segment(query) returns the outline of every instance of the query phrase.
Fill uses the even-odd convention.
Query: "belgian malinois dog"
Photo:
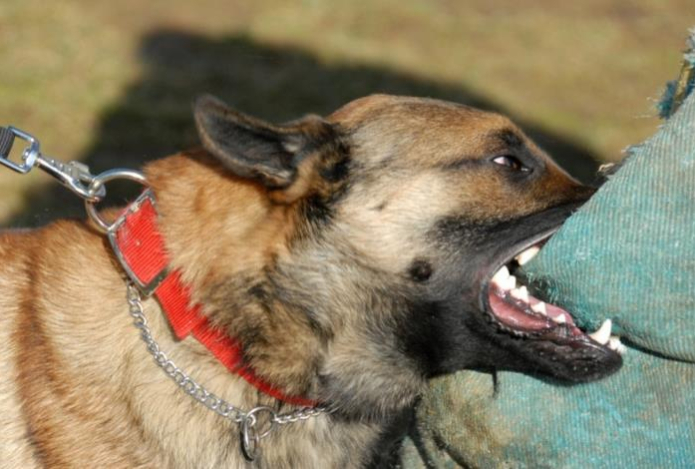
[[[146,165],[145,173],[157,201],[159,226],[171,264],[179,270],[195,301],[216,328],[241,343],[243,361],[259,379],[289,396],[301,396],[329,409],[325,413],[275,429],[262,441],[259,456],[251,463],[239,451],[241,435],[237,425],[195,401],[162,373],[133,327],[123,274],[106,239],[86,222],[63,220],[37,230],[0,233],[0,458],[3,467],[204,468],[365,468],[379,460],[383,436],[398,415],[413,406],[428,378],[466,368],[518,370],[574,383],[598,379],[616,370],[622,362],[605,329],[591,336],[577,328],[568,312],[533,298],[512,274],[515,265],[524,262],[593,191],[567,175],[507,118],[461,105],[427,99],[378,95],[353,101],[326,118],[311,116],[278,126],[238,113],[213,97],[201,97],[194,105],[195,119],[204,149],[177,154]],[[176,364],[234,406],[247,410],[264,405],[279,413],[293,411],[297,406],[271,396],[225,368],[193,336],[177,341],[155,298],[142,300],[152,333]]]

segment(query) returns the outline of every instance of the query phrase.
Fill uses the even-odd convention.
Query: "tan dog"
[[[147,165],[146,174],[158,201],[160,227],[173,268],[179,269],[195,300],[215,326],[242,344],[244,361],[261,379],[289,395],[302,396],[328,406],[333,411],[276,429],[262,441],[260,456],[251,464],[240,453],[240,428],[191,399],[156,366],[131,322],[123,273],[104,237],[86,223],[63,220],[32,232],[0,233],[0,422],[2,467],[199,468],[340,468],[387,464],[381,454],[385,435],[395,418],[411,407],[429,377],[465,368],[518,370],[543,373],[563,380],[584,381],[604,376],[620,366],[620,356],[575,328],[570,317],[512,287],[502,266],[529,247],[546,238],[592,191],[570,178],[505,117],[435,100],[373,95],[350,103],[324,120],[313,116],[278,127],[234,112],[212,97],[200,98],[194,110],[205,151],[184,152]],[[245,411],[262,404],[287,413],[295,407],[268,396],[225,368],[195,339],[176,340],[156,300],[143,302],[154,336],[177,364],[218,395]]]

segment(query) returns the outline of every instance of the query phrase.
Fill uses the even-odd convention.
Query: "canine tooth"
[[[620,338],[617,336],[610,336],[608,344],[608,347],[622,355],[627,350],[625,346],[621,343]]]
[[[512,289],[510,293],[511,293],[511,296],[524,302],[528,302],[529,300],[529,296],[528,291],[526,286],[520,286],[522,287]]]
[[[531,305],[531,307],[532,311],[545,315],[547,315],[546,306],[547,305],[543,302],[539,302],[534,305]]]
[[[566,323],[566,318],[564,314],[561,314],[556,317],[552,318],[553,320],[554,321],[559,324],[562,324]]]
[[[528,262],[537,255],[540,250],[537,246],[532,246],[519,254],[516,258],[518,264],[522,266]]]
[[[492,282],[493,281],[499,285],[503,285],[505,280],[510,276],[509,269],[505,266],[504,266],[498,270],[492,278]]]
[[[511,290],[515,288],[516,286],[516,277],[511,275],[505,279],[501,285],[504,290]]]
[[[600,344],[605,345],[609,342],[609,340],[612,327],[612,322],[610,319],[606,319],[597,331],[596,331],[588,336]]]

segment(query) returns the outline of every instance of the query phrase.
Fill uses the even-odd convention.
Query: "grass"
[[[139,166],[142,162],[197,143],[190,116],[190,100],[203,91],[213,92],[243,110],[277,121],[309,112],[327,113],[352,98],[377,91],[435,96],[508,112],[575,174],[588,179],[596,163],[620,159],[621,149],[650,135],[655,130],[654,105],[666,80],[673,79],[679,69],[680,51],[695,11],[690,0],[585,0],[577,2],[498,0],[455,0],[303,1],[260,0],[246,1],[121,0],[116,2],[5,0],[0,5],[0,125],[12,123],[39,136],[45,152],[63,159],[81,159],[97,170],[118,166]],[[44,175],[21,177],[0,169],[0,226],[38,225],[57,216],[82,214],[80,203]]]

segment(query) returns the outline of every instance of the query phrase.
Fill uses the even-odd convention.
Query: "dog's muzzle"
[[[515,275],[519,268],[536,256],[547,241],[557,230],[557,226],[521,241],[498,258],[482,283],[480,302],[489,324],[504,343],[520,352],[526,359],[535,362],[538,369],[560,379],[579,382],[597,379],[610,374],[620,368],[625,348],[618,337],[611,334],[612,321],[608,319],[594,332],[584,331],[578,327],[569,311],[541,299],[542,292],[538,292],[533,283],[523,286],[521,276]]]

